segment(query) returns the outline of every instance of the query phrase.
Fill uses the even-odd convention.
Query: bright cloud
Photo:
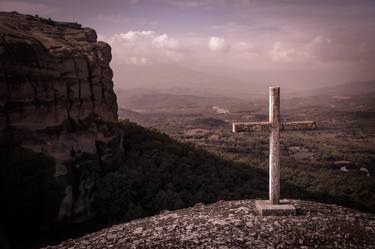
[[[208,46],[211,51],[218,52],[225,52],[229,50],[230,46],[228,42],[226,42],[224,38],[214,36],[210,38],[208,42]]]
[[[136,42],[140,40],[141,39],[148,39],[146,38],[151,37],[156,33],[153,31],[130,31],[126,33],[120,33],[119,36],[125,41],[132,42]]]
[[[180,46],[180,41],[177,39],[171,38],[166,34],[159,34],[154,31],[147,30],[149,31],[130,31],[126,33],[122,33],[116,34],[110,37],[98,36],[103,40],[108,42],[112,46],[113,52],[113,59],[114,63],[122,63],[141,66],[158,63],[168,63],[181,60],[183,56],[182,50]]]
[[[157,48],[163,48],[172,49],[174,50],[179,48],[179,41],[175,39],[170,39],[167,34],[163,34],[158,36],[153,39],[152,44]]]

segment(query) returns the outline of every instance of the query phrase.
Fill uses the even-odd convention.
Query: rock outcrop
[[[60,177],[66,183],[65,197],[61,205],[59,219],[75,217],[84,218],[90,216],[90,207],[93,197],[92,192],[96,182],[98,167],[104,167],[109,160],[111,164],[121,148],[121,133],[112,122],[117,121],[117,107],[116,96],[113,90],[112,71],[109,65],[111,58],[111,49],[109,45],[97,40],[96,32],[90,28],[84,28],[76,23],[63,23],[28,15],[22,15],[15,12],[10,13],[0,12],[0,137],[15,140],[23,146],[31,149],[36,152],[43,152],[52,156],[56,161],[56,177]]]
[[[256,214],[254,200],[244,200],[236,201],[219,202],[209,205],[198,204],[192,208],[171,212],[167,211],[153,217],[137,220],[127,223],[113,226],[91,234],[86,235],[78,239],[72,239],[53,246],[47,246],[48,249],[72,248],[77,249],[89,248],[93,249],[100,248],[228,248],[326,248],[375,248],[375,215],[368,214],[338,206],[301,201],[292,201],[299,211],[299,216],[283,216],[263,217]]]
[[[70,23],[61,23],[39,18],[11,13],[1,13],[0,18],[0,54],[1,58],[0,71],[0,97],[1,101],[0,128],[8,125],[36,130],[60,124],[68,118],[76,120],[84,119],[94,112],[104,120],[113,121],[117,120],[117,109],[116,96],[113,90],[112,71],[109,65],[111,58],[111,47],[107,44],[96,40],[96,32],[89,28],[82,28],[80,24]]]

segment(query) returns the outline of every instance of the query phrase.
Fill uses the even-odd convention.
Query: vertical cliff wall
[[[111,49],[109,45],[103,42],[97,41],[96,32],[90,28],[84,28],[75,23],[63,23],[37,17],[15,13],[2,13],[0,15],[0,136],[3,140],[11,138],[24,147],[51,155],[56,161],[56,176],[62,179],[65,183],[65,196],[60,208],[59,219],[74,217],[90,217],[90,209],[97,177],[104,167],[111,167],[116,158],[121,157],[121,146],[122,138],[121,133],[113,122],[117,121],[117,107],[116,96],[113,90],[112,71],[109,65],[111,58]]]
[[[116,97],[113,90],[112,71],[109,66],[111,58],[111,49],[109,45],[103,42],[97,42],[97,37],[95,31],[89,28],[82,28],[80,24],[70,23],[60,23],[30,16],[2,13],[0,17],[0,87],[1,129],[4,125],[23,126],[29,129],[39,129],[60,124],[65,120],[69,118],[76,120],[84,119],[94,112],[104,120],[113,121],[117,120],[117,110]]]

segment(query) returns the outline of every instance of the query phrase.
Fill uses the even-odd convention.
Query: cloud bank
[[[375,80],[373,66],[375,62],[375,35],[374,31],[375,15],[375,2],[371,0],[333,0],[327,1],[321,0],[311,1],[289,0],[282,1],[274,0],[198,0],[108,0],[104,1],[92,0],[89,5],[84,1],[33,0],[13,1],[0,1],[0,10],[7,11],[15,10],[24,13],[46,15],[54,19],[76,21],[96,29],[99,34],[99,38],[111,44],[113,57],[112,65],[117,87],[147,87],[151,84],[183,85],[193,81],[202,86],[215,87],[221,79],[230,87],[238,83],[238,85],[254,82],[286,82],[292,86],[335,84],[353,80]]]

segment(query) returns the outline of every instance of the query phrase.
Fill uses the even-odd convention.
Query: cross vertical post
[[[269,87],[269,122],[271,125],[270,146],[269,163],[269,176],[270,174],[269,183],[269,199],[272,204],[279,204],[280,194],[280,162],[279,158],[280,144],[280,127],[279,123],[280,119],[280,87]]]
[[[270,142],[269,165],[269,200],[256,200],[255,204],[259,214],[262,215],[296,215],[296,208],[287,200],[280,200],[280,131],[305,130],[312,130],[317,128],[316,122],[312,121],[284,122],[280,122],[280,87],[269,87],[269,122],[255,122],[239,123],[237,122],[233,123],[233,132],[270,132]]]

